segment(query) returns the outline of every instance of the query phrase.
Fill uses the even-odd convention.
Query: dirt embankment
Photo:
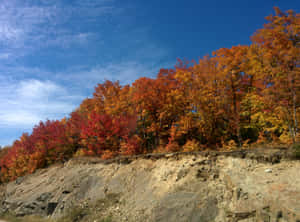
[[[263,150],[249,150],[226,152],[209,152],[191,153],[157,154],[118,158],[113,160],[105,161],[95,158],[77,158],[63,164],[40,170],[34,174],[21,178],[2,187],[1,204],[1,211],[11,211],[20,216],[35,214],[58,219],[77,210],[77,221],[102,221],[98,218],[105,218],[110,217],[112,221],[210,221],[244,221],[300,221],[300,161],[289,159],[285,149],[265,149]]]

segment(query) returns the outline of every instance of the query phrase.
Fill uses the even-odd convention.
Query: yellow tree
[[[103,83],[104,84],[99,84],[95,87],[95,91],[93,94],[93,101],[95,104],[94,111],[100,113],[104,113],[117,116],[118,115],[123,114],[129,114],[130,111],[132,115],[132,111],[130,108],[130,89],[129,85],[122,86],[118,81],[114,82],[108,80]]]
[[[265,92],[265,96],[271,100],[277,112],[279,118],[284,119],[288,127],[292,139],[295,143],[299,129],[299,122],[298,118],[300,109],[300,31],[300,14],[295,14],[291,9],[285,13],[275,6],[275,15],[271,15],[266,18],[268,22],[263,28],[259,30],[253,35],[252,40],[264,49],[263,58],[265,70],[263,78],[266,86]]]
[[[203,144],[208,144],[211,146],[221,142],[221,141],[225,127],[223,119],[224,118],[223,101],[222,95],[224,94],[222,90],[221,83],[218,74],[216,59],[206,56],[198,61],[200,62],[187,69],[176,69],[176,77],[180,83],[180,89],[178,92],[185,102],[185,113],[181,117],[178,123],[179,127],[179,131],[178,134],[185,137],[189,140],[196,140]]]

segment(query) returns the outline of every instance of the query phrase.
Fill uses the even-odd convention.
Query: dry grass
[[[6,215],[1,215],[0,219],[10,222],[54,222],[54,221],[50,219],[44,218],[37,216],[32,216],[16,217],[15,215],[11,214],[4,214]]]

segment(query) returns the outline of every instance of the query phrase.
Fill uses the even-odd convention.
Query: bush
[[[300,143],[296,143],[298,144],[294,144],[292,147],[293,152],[293,156],[297,159],[300,159]]]

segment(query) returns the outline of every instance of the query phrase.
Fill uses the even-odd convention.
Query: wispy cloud
[[[59,35],[58,35],[55,37],[46,41],[45,45],[50,46],[59,46],[62,48],[68,48],[74,45],[83,45],[89,42],[95,35],[92,33],[83,33],[73,34],[67,33],[63,33]]]
[[[51,1],[10,0],[2,0],[0,7],[0,59],[11,59],[17,57],[26,55],[44,47],[53,46],[66,47],[72,44],[81,44],[86,43],[93,33],[83,31],[76,29],[76,21],[85,22],[90,22],[91,19],[96,19],[100,16],[105,18],[105,15],[109,15],[116,12],[113,5],[112,6],[113,1],[106,1],[86,0],[76,1],[72,4],[66,4],[62,1],[55,0]],[[71,28],[67,24],[71,22],[74,23],[75,28]]]
[[[39,6],[26,4],[26,1],[14,0],[5,0],[1,3],[0,10],[0,41],[4,44],[9,42],[11,47],[21,47],[34,31],[36,31],[37,26],[48,21],[54,14],[53,7],[41,7]]]
[[[173,67],[174,64],[168,62],[160,63],[155,62],[151,63],[143,63],[136,61],[128,61],[124,62],[116,63],[111,63],[103,65],[99,65],[94,67],[89,68],[85,66],[81,67],[74,67],[61,73],[56,73],[55,78],[68,83],[72,83],[72,87],[77,87],[82,89],[87,89],[91,92],[98,83],[102,83],[106,80],[117,81],[124,85],[133,83],[137,79],[145,76],[152,77],[156,77],[157,73],[158,73],[160,68],[168,68]]]

